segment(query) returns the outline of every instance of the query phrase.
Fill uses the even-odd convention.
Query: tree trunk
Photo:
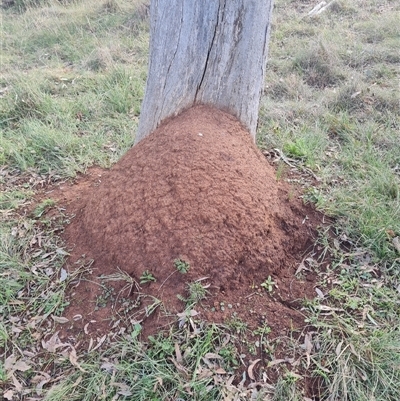
[[[259,105],[264,79],[271,19],[272,0],[152,0],[150,9],[151,19],[151,33],[149,70],[145,94],[136,139],[136,143],[155,130],[166,118],[174,116],[196,104],[207,104],[231,113],[238,118],[255,138]]]

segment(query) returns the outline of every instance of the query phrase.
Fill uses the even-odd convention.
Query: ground
[[[239,158],[243,174],[241,186],[248,189],[262,160],[266,181],[257,180],[259,198],[249,199],[246,193],[238,191],[238,175],[228,176],[233,185],[220,196],[229,184],[211,185],[219,169],[201,178],[209,185],[206,194],[186,192],[206,165],[177,189],[189,227],[169,202],[172,192],[159,199],[135,198],[142,209],[159,218],[160,222],[140,216],[126,222],[147,228],[135,245],[137,252],[108,253],[112,246],[101,238],[101,207],[107,208],[104,183],[119,188],[113,177],[122,164],[135,166],[132,147],[146,80],[149,36],[147,0],[93,0],[62,2],[55,0],[20,0],[2,5],[0,101],[0,392],[6,400],[82,401],[127,399],[142,400],[293,400],[396,401],[400,399],[399,275],[400,267],[400,200],[399,93],[397,82],[399,59],[398,1],[390,0],[333,0],[321,14],[309,15],[318,1],[275,0],[265,88],[260,107],[257,137],[258,161],[246,170],[248,162]],[[175,155],[176,167],[209,162],[231,169],[233,162],[214,152],[233,153],[229,145],[221,149],[211,143],[202,160],[193,159],[193,148],[204,143],[192,140],[183,161]],[[164,175],[157,178],[152,170],[141,174],[163,182],[151,192],[170,190],[165,161],[173,143],[166,142],[150,158]],[[176,232],[157,245],[147,240],[156,225],[161,232],[170,226],[186,233],[182,240]],[[79,311],[70,300],[91,284],[99,292],[84,300]],[[136,211],[123,192],[109,210],[113,212],[124,205],[133,217]],[[265,205],[274,199],[293,209],[281,209],[274,220]],[[292,214],[309,217],[287,227],[278,224]],[[309,230],[296,245],[285,239],[305,227]],[[289,296],[285,291],[287,283],[280,269],[284,262],[289,276],[294,276]],[[207,228],[223,233],[229,242],[221,244],[219,237],[206,237]],[[259,251],[249,252],[253,243],[274,256],[269,263]],[[67,233],[80,225],[89,235],[80,238]],[[163,200],[176,221],[168,221],[159,206]],[[199,254],[200,243],[219,244],[210,252]],[[218,213],[228,215],[240,205],[240,216],[217,220]],[[317,218],[303,203],[311,203],[326,216]],[[256,278],[251,284],[237,274],[246,269]],[[151,246],[166,257],[148,261]],[[99,207],[97,214],[79,210],[79,204]],[[193,214],[187,213],[191,201],[198,205]],[[242,203],[229,204],[229,196],[236,196]],[[115,266],[105,266],[102,278],[100,268],[109,259]],[[240,236],[249,242],[243,247],[237,246]],[[292,327],[279,314],[291,315]],[[261,190],[270,182],[269,197]],[[311,227],[326,222],[315,234]],[[261,227],[270,224],[271,237]],[[219,275],[209,275],[215,263]],[[247,293],[237,293],[238,281]],[[175,284],[177,295],[167,296]],[[118,224],[129,233],[130,224]],[[78,252],[86,243],[85,256]]]
[[[88,176],[82,176],[73,183],[65,183],[51,189],[51,196],[72,218],[63,235],[71,254],[64,269],[71,275],[81,266],[84,259],[89,266],[71,288],[67,298],[71,303],[63,314],[71,323],[63,326],[61,338],[83,346],[105,334],[132,329],[135,324],[141,324],[143,339],[175,323],[180,313],[194,308],[208,322],[223,323],[244,321],[252,331],[263,325],[269,327],[276,337],[288,335],[294,330],[301,331],[307,325],[301,309],[303,301],[316,295],[317,272],[298,268],[307,257],[315,257],[317,251],[314,246],[318,227],[323,225],[324,216],[302,200],[300,188],[292,187],[278,178],[274,169],[253,142],[251,137],[235,118],[221,111],[205,106],[197,106],[164,124],[154,133],[134,147],[110,170],[92,169]]]

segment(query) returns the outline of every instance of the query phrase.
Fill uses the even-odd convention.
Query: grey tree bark
[[[238,118],[254,138],[256,132],[259,104],[263,86],[267,56],[272,6],[272,0],[151,0],[150,12],[151,27],[149,69],[146,87],[136,139],[136,143],[155,130],[165,119],[174,116],[196,104],[207,104],[231,113]]]

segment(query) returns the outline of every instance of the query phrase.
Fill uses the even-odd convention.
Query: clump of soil
[[[68,212],[77,215],[66,229],[65,238],[72,251],[67,269],[72,272],[76,261],[83,256],[95,259],[85,279],[78,281],[71,295],[72,302],[66,312],[68,317],[83,316],[69,328],[72,335],[86,326],[86,331],[98,335],[107,332],[118,317],[126,320],[127,326],[140,320],[146,334],[152,333],[168,322],[165,311],[175,316],[185,308],[181,298],[188,296],[187,284],[198,280],[208,287],[209,296],[195,309],[207,320],[219,322],[234,318],[243,320],[254,328],[263,323],[268,324],[277,335],[285,334],[291,327],[301,327],[305,319],[298,310],[302,297],[314,297],[314,273],[295,278],[296,269],[313,242],[315,227],[321,223],[321,216],[309,207],[283,182],[277,181],[275,172],[254,144],[249,134],[235,118],[221,111],[205,106],[197,106],[168,121],[134,147],[110,170],[102,173],[98,180],[72,200],[65,197]],[[107,281],[107,285],[112,285],[115,296],[107,299],[104,294],[104,277],[123,272],[138,283],[146,270],[156,279],[138,287],[123,280]],[[177,259],[190,269],[185,273],[177,269]],[[149,314],[149,305],[160,306],[157,314]],[[269,289],[260,286],[267,279],[273,283]],[[140,315],[135,310],[147,305],[147,309]],[[98,301],[102,296],[106,300],[102,306]]]

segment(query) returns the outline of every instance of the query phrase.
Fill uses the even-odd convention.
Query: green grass
[[[307,301],[303,306],[313,332],[310,350],[305,347],[304,337],[289,339],[299,365],[277,368],[277,382],[254,389],[232,379],[240,364],[237,339],[246,338],[250,331],[246,322],[233,317],[225,328],[208,325],[196,320],[195,304],[208,296],[207,286],[199,282],[188,283],[187,309],[179,319],[180,327],[144,342],[139,341],[140,323],[133,324],[131,330],[94,352],[81,352],[75,361],[70,349],[51,354],[43,351],[43,343],[54,331],[54,318],[60,316],[66,304],[65,289],[74,279],[62,267],[66,253],[58,235],[66,219],[51,199],[41,202],[28,217],[24,210],[35,193],[37,182],[72,177],[92,165],[111,166],[132,146],[145,85],[149,34],[147,1],[105,0],[93,1],[16,0],[12,3],[3,2],[1,31],[0,120],[0,215],[0,388],[22,399],[11,374],[31,396],[51,401],[104,399],[179,400],[255,399],[280,401],[305,399],[304,384],[312,381],[320,391],[320,400],[399,400],[400,257],[393,240],[400,235],[400,115],[398,77],[400,31],[398,25],[399,4],[391,0],[336,0],[321,16],[306,17],[315,4],[290,0],[276,0],[265,91],[261,103],[257,142],[260,147],[281,156],[277,163],[277,179],[285,180],[285,168],[296,168],[306,182],[304,199],[334,219],[330,229],[321,230],[317,245],[331,260],[318,285],[325,297]],[[107,280],[125,280],[128,289],[139,285],[121,271]],[[254,332],[263,347],[266,343],[269,326]],[[188,271],[190,264],[178,258],[173,264],[182,274]],[[11,357],[30,366],[26,371],[14,370]],[[50,207],[58,214],[57,220],[47,220],[45,214]],[[154,300],[145,313],[161,306],[159,300]],[[150,272],[144,272],[143,281],[153,281]],[[52,383],[43,372],[51,372]]]
[[[132,145],[145,83],[148,34],[140,2],[118,6],[118,13],[112,12],[104,4],[93,2],[89,5],[78,2],[65,6],[56,2],[52,3],[46,8],[29,6],[28,1],[28,9],[20,14],[12,14],[15,8],[5,11],[11,18],[4,17],[2,29],[3,73],[0,79],[2,94],[0,98],[0,163],[16,167],[23,171],[34,167],[41,173],[52,173],[61,176],[72,176],[94,164],[107,167],[116,162],[125,151]],[[33,34],[26,35],[27,30]]]
[[[83,370],[75,370],[60,384],[52,388],[44,399],[51,401],[64,400],[67,395],[69,399],[74,400],[112,399],[118,394],[140,401],[176,399],[205,400],[224,400],[224,395],[241,393],[235,386],[229,386],[226,381],[232,373],[237,364],[235,347],[226,341],[226,334],[224,330],[213,325],[204,325],[200,324],[194,334],[187,325],[178,331],[169,332],[168,336],[161,334],[156,337],[150,337],[148,346],[138,341],[137,336],[130,336],[120,340],[100,356],[94,355],[80,365]],[[265,391],[259,390],[259,397],[266,395]],[[75,385],[79,380],[79,386]]]
[[[350,401],[385,400],[395,400],[399,398],[400,392],[398,384],[400,380],[400,338],[396,328],[382,328],[378,326],[372,327],[370,321],[364,321],[361,327],[359,321],[357,331],[351,316],[336,316],[328,321],[322,322],[317,326],[323,329],[317,340],[320,347],[313,357],[315,364],[314,372],[315,376],[320,378],[320,382],[324,389],[321,393],[334,399],[345,399]]]

